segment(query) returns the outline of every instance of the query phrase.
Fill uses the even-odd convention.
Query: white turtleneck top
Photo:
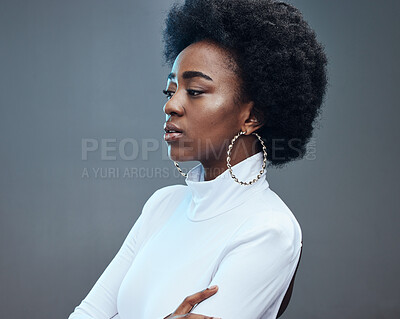
[[[270,189],[266,177],[266,169],[258,181],[250,186],[242,185],[234,181],[227,170],[212,180],[204,182],[204,168],[201,163],[189,171],[185,180],[186,185],[175,185],[164,187],[154,192],[145,204],[141,214],[127,236],[120,249],[88,294],[75,309],[68,319],[161,319],[175,310],[186,297],[213,285],[219,285],[217,293],[195,306],[190,312],[227,319],[275,319],[298,262],[302,243],[301,228],[291,211],[276,193]],[[238,180],[250,181],[260,172],[264,155],[260,151],[231,167]]]

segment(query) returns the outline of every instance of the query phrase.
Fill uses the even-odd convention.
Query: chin
[[[189,150],[182,148],[180,148],[178,144],[173,143],[169,143],[168,146],[168,154],[169,158],[173,161],[180,162],[188,161],[192,161],[196,160],[193,155],[193,150]]]

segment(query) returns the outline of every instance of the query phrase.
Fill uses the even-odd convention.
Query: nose
[[[184,110],[181,103],[179,101],[177,94],[177,92],[175,92],[171,98],[166,102],[163,108],[164,113],[167,115],[175,115],[182,116],[184,112]]]

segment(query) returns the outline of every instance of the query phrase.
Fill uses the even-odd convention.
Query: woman
[[[326,59],[322,45],[317,42],[314,32],[303,19],[299,11],[286,3],[267,0],[188,0],[182,5],[175,4],[169,12],[164,33],[166,61],[172,65],[165,91],[167,99],[163,109],[166,115],[165,134],[169,157],[185,178],[186,185],[172,185],[157,190],[148,200],[120,250],[86,297],[70,316],[69,319],[100,319],[104,318],[139,319],[184,318],[265,319],[276,318],[299,261],[302,247],[301,229],[290,209],[270,187],[266,179],[266,161],[271,166],[280,167],[304,156],[307,143],[312,134],[314,122],[322,104],[326,86]],[[187,160],[201,162],[186,174],[180,168],[178,162]]]

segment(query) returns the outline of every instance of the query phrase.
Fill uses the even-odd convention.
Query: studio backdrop
[[[162,59],[162,31],[166,14],[173,0],[69,0],[0,0],[0,271],[0,317],[19,319],[66,318],[86,295],[117,252],[140,213],[144,203],[155,190],[168,185],[185,183],[168,157],[163,133],[166,77],[170,71]],[[302,227],[304,248],[290,304],[282,319],[400,319],[399,192],[399,52],[399,1],[347,0],[292,0],[317,33],[319,41],[324,44],[329,61],[329,85],[318,127],[307,147],[308,152],[303,160],[292,163],[283,169],[268,169],[267,175],[270,185],[292,210]],[[184,162],[180,166],[187,171],[197,162]]]

